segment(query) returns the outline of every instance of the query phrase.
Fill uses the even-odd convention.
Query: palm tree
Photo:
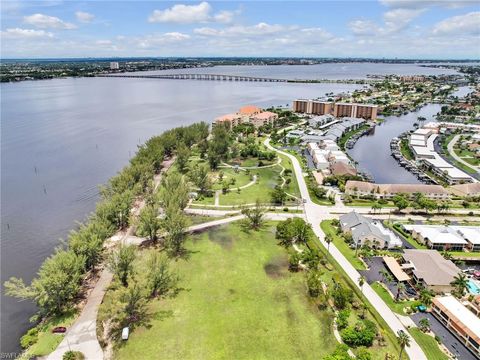
[[[360,276],[358,280],[358,284],[362,292],[363,292],[363,286],[365,282],[365,278],[362,276]]]
[[[377,202],[376,202],[372,204],[371,208],[374,214],[375,212],[376,214],[376,211],[381,209],[383,207]]]
[[[389,274],[386,269],[383,269],[379,271],[379,273],[382,277],[383,282],[386,283],[387,281],[388,276]]]
[[[397,333],[397,341],[400,346],[399,359],[400,360],[401,360],[403,352],[405,347],[409,347],[410,345],[410,338],[403,330],[399,330]]]
[[[400,294],[404,292],[406,288],[404,283],[400,282],[397,285],[397,292],[396,296],[395,301],[399,301]]]
[[[465,274],[461,272],[456,276],[455,276],[453,281],[449,284],[453,286],[454,286],[457,293],[458,297],[463,297],[464,293],[465,295],[465,290],[468,290],[468,287],[469,281]]]
[[[419,324],[421,331],[426,332],[430,329],[430,323],[428,319],[429,318],[422,318],[419,322]]]
[[[427,306],[431,305],[434,294],[429,290],[425,288],[423,288],[422,290],[421,288],[419,295],[419,299],[423,304]]]
[[[333,240],[332,236],[329,234],[328,233],[325,237],[325,241],[327,244],[327,250],[329,253],[329,248],[330,244]]]

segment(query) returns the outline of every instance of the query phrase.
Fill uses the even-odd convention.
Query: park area
[[[274,234],[274,226],[270,223],[258,232],[244,233],[239,223],[213,229],[200,235],[192,236],[186,244],[189,254],[188,258],[176,261],[173,266],[180,276],[180,292],[174,297],[150,301],[149,306],[151,318],[146,326],[135,329],[129,340],[118,345],[113,356],[118,359],[148,358],[179,359],[317,359],[331,352],[337,344],[332,332],[333,313],[330,309],[320,310],[310,300],[306,292],[304,274],[288,272],[288,253],[277,244]]]

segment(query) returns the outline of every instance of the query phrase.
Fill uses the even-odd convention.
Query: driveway
[[[393,295],[397,294],[397,281],[389,282],[383,282],[383,278],[380,273],[384,270],[390,273],[390,272],[385,265],[383,261],[382,257],[373,257],[365,260],[369,268],[368,270],[359,270],[359,273],[363,275],[366,279],[369,285],[377,281],[382,283],[387,286],[387,287]],[[404,293],[400,294],[400,299],[408,299],[409,297]],[[407,284],[405,284],[408,290],[412,288]]]
[[[454,354],[456,355],[458,360],[478,360],[473,353],[468,350],[445,326],[430,313],[418,313],[411,315],[411,318],[419,327],[419,323],[422,318],[426,318],[429,320],[431,329],[435,334],[441,338],[441,342]]]

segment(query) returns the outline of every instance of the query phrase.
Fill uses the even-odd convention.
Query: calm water
[[[384,122],[376,126],[372,134],[360,138],[353,149],[348,152],[354,160],[358,162],[358,167],[372,175],[376,183],[421,183],[416,177],[398,164],[394,158],[390,156],[390,143],[391,139],[408,130],[412,129],[415,122],[418,122],[417,117],[422,116],[426,118],[427,122],[433,120],[433,116],[441,110],[441,105],[435,104],[430,104],[420,109],[419,111],[400,116],[392,116],[386,117]]]
[[[166,129],[203,120],[209,122],[216,116],[233,111],[245,104],[265,106],[290,104],[293,98],[319,97],[329,92],[353,91],[358,85],[326,84],[233,83],[229,82],[93,78],[61,79],[1,85],[1,283],[11,276],[18,276],[30,281],[43,261],[76,224],[94,209],[98,196],[97,187],[126,165],[140,143]],[[236,74],[292,78],[361,78],[369,74],[433,74],[448,73],[448,70],[424,68],[413,65],[365,64],[324,64],[313,66],[254,66],[188,70],[196,72]],[[2,296],[1,315],[1,352],[18,351],[18,337],[30,326],[27,319],[35,312],[32,304]],[[412,119],[403,121],[391,119],[376,129],[377,136],[360,139],[353,156],[375,174],[375,161],[368,160],[368,153],[383,154],[382,146],[388,143],[390,138],[410,127],[417,115],[412,115]]]
[[[53,250],[75,225],[75,221],[84,219],[94,208],[97,197],[97,187],[126,165],[138,145],[154,134],[158,134],[166,129],[203,120],[209,122],[216,116],[233,111],[248,103],[262,106],[285,105],[298,96],[316,97],[330,91],[337,92],[353,90],[358,86],[333,84],[303,85],[297,84],[245,83],[127,79],[84,78],[80,79],[62,79],[1,85],[2,167],[1,175],[2,197],[1,284],[11,276],[18,276],[30,281],[41,263]],[[31,304],[2,296],[2,351],[15,351],[19,337],[29,324],[28,320],[34,310]]]

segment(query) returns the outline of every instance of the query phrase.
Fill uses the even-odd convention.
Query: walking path
[[[113,278],[113,274],[106,268],[104,268],[97,282],[88,297],[87,302],[82,310],[80,315],[66,333],[64,338],[54,351],[45,358],[48,360],[62,360],[64,353],[70,350],[82,352],[87,360],[99,360],[103,359],[104,353],[98,341],[96,331],[96,323],[99,306],[102,302],[105,293]],[[118,241],[125,244],[134,243],[132,234],[134,227],[131,225],[125,233],[119,232],[110,238],[110,242],[114,241]],[[160,173],[154,176],[154,184],[155,189],[159,186],[162,175],[168,170],[175,160],[174,158],[170,158],[162,163],[162,169]],[[142,200],[132,210],[133,215],[138,215],[145,204]],[[105,245],[108,246],[108,240]]]
[[[312,202],[308,190],[302,171],[301,165],[295,156],[276,149],[270,145],[270,139],[266,139],[264,143],[267,148],[278,152],[286,156],[291,160],[301,195],[304,200],[304,208],[307,220],[311,225],[314,232],[323,246],[327,249],[327,245],[324,240],[325,236],[320,227],[320,222],[330,215],[328,208],[322,207]],[[370,303],[382,317],[395,335],[400,330],[408,333],[406,328],[398,318],[377,294],[368,284],[364,284],[361,290]],[[342,268],[356,286],[360,289],[358,285],[358,281],[361,275],[358,272],[336,247],[334,244],[330,244],[330,253]],[[410,346],[405,349],[410,359],[419,360],[428,360],[420,347],[414,339],[410,337]]]
[[[467,162],[455,153],[454,148],[455,145],[458,141],[461,135],[459,134],[454,136],[454,137],[447,146],[449,154],[457,161],[474,170],[477,172],[480,172],[480,167],[471,164]]]
[[[64,338],[55,351],[47,356],[47,360],[62,360],[63,354],[69,350],[82,352],[85,356],[85,359],[93,359],[98,360],[103,359],[103,351],[97,339],[96,332],[96,322],[98,309],[103,299],[105,293],[112,280],[113,275],[106,267],[102,272],[100,277],[88,298],[88,302],[83,309],[80,316],[68,330]]]

